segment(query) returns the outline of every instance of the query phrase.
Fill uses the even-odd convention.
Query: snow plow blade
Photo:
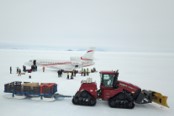
[[[168,97],[161,94],[161,93],[149,90],[142,90],[139,94],[136,100],[135,101],[136,103],[141,104],[145,104],[154,102],[158,104],[169,108],[169,107],[167,103],[167,99]]]
[[[152,101],[156,103],[169,108],[169,107],[167,103],[167,98],[169,97],[162,95],[162,94],[158,92],[152,91]]]

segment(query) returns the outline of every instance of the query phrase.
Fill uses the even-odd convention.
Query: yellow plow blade
[[[167,99],[168,97],[163,95],[160,93],[152,91],[152,101],[156,103],[169,108],[168,104],[167,103]]]

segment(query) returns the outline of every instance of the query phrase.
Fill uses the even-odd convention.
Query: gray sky
[[[87,48],[85,47],[95,46],[98,48],[102,48],[110,50],[120,51],[124,51],[167,52],[174,52],[174,0],[0,0],[0,40],[1,46],[6,44],[11,45],[23,44],[24,45],[40,45],[51,46],[68,47],[66,48],[75,47],[80,47]]]

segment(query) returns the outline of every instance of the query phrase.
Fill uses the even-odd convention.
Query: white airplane
[[[71,71],[77,68],[81,68],[89,66],[94,65],[94,60],[93,62],[94,58],[93,56],[94,54],[95,48],[93,47],[94,48],[90,48],[83,56],[79,57],[70,57],[70,61],[67,61],[53,60],[40,59],[28,60],[30,61],[24,64],[26,64],[30,65],[30,66],[34,64],[38,66],[46,67],[51,68],[58,69],[56,70],[61,70],[61,69],[65,71]]]

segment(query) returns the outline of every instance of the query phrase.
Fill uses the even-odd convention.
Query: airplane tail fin
[[[93,60],[94,58],[94,56],[93,56],[96,48],[94,47],[92,47],[88,50],[87,51],[81,58],[83,60]]]

